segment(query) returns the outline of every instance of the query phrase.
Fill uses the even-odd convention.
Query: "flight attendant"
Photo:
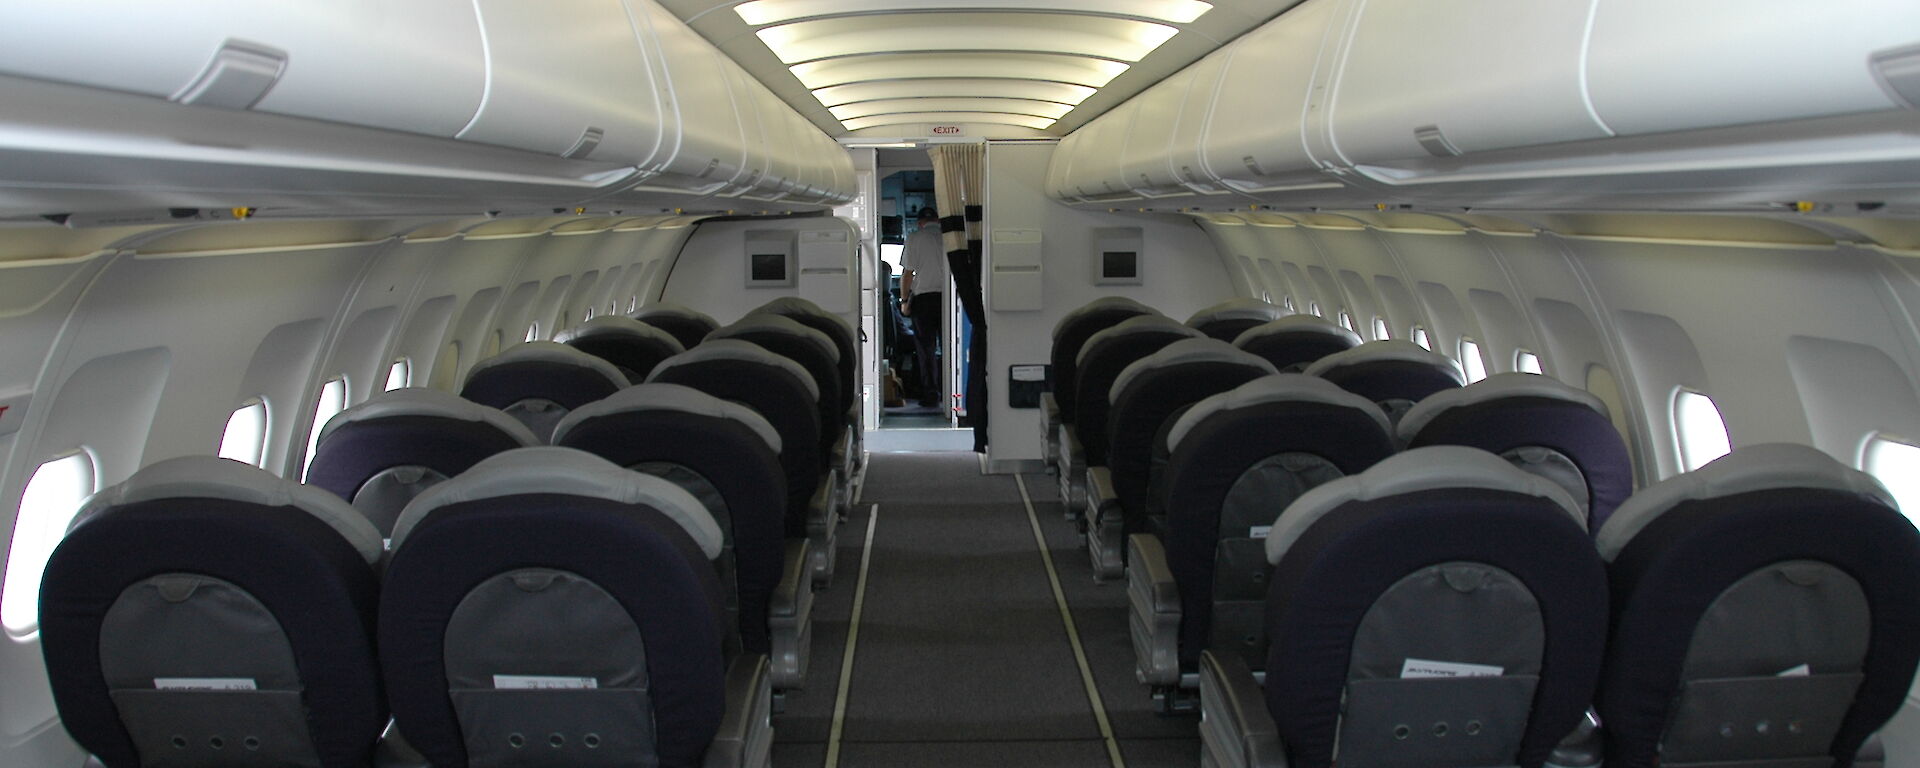
[[[902,276],[901,283],[901,311],[911,319],[915,337],[921,396],[920,405],[937,407],[941,401],[943,379],[941,375],[939,345],[942,329],[943,293],[950,281],[948,261],[942,242],[938,215],[931,206],[920,210],[916,219],[916,230],[908,239],[901,257]]]

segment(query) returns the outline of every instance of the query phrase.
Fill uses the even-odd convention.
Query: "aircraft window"
[[[410,386],[412,378],[411,363],[408,358],[400,358],[391,364],[385,386],[383,391],[391,391]]]
[[[639,305],[637,295],[631,296],[630,297],[627,309],[629,313],[636,311]]]
[[[1862,469],[1877,478],[1891,492],[1904,514],[1920,526],[1920,446],[1881,437],[1873,437],[1867,444],[1863,454]]]
[[[1391,338],[1390,330],[1386,321],[1382,317],[1374,316],[1372,323],[1372,329],[1375,340],[1386,340]]]
[[[1349,312],[1343,310],[1338,313],[1338,321],[1341,326],[1351,331],[1357,331],[1352,318]]]
[[[217,456],[263,467],[268,427],[268,411],[266,402],[262,399],[254,399],[233,412],[226,426]]]
[[[1701,393],[1682,389],[1676,391],[1674,406],[1675,429],[1683,471],[1692,471],[1730,452],[1730,440],[1721,414],[1711,398]]]
[[[1411,340],[1421,347],[1430,351],[1432,350],[1432,344],[1427,330],[1420,326],[1414,326],[1411,330]]]
[[[1312,302],[1309,306],[1310,313],[1316,316],[1324,317],[1320,305],[1316,302]]]
[[[592,320],[596,315],[596,311],[595,307],[590,306],[586,309],[583,322]]]
[[[538,321],[529,325],[525,337],[522,341],[530,342],[540,338],[540,329]]]
[[[1289,295],[1283,296],[1283,300],[1282,304],[1287,311],[1292,312],[1297,312],[1293,298]]]
[[[13,636],[24,636],[38,630],[38,600],[42,575],[47,562],[85,498],[96,490],[94,463],[86,452],[82,451],[40,464],[27,482],[19,506],[8,555],[4,583],[0,585],[0,623]]]
[[[461,347],[458,341],[452,341],[447,344],[435,359],[431,371],[430,384],[437,388],[456,391],[459,383],[454,379],[458,372]]]
[[[1261,300],[1268,303],[1272,303],[1272,298],[1270,292],[1263,291],[1261,295]]]
[[[346,409],[349,390],[345,377],[336,377],[327,381],[322,387],[315,406],[313,419],[309,432],[302,475],[303,479],[317,451],[317,446],[323,426],[332,418]]]
[[[1459,352],[1460,360],[1469,385],[1487,378],[1487,371],[1485,362],[1481,355],[1480,347],[1474,340],[1463,337],[1460,342]]]
[[[1542,363],[1537,355],[1525,349],[1516,351],[1515,370],[1522,373],[1539,374],[1544,374]]]

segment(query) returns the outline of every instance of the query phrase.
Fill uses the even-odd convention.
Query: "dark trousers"
[[[917,362],[920,374],[922,404],[940,405],[944,379],[940,362],[939,345],[942,335],[943,296],[940,292],[928,293],[917,293],[909,300],[910,315],[915,335]]]

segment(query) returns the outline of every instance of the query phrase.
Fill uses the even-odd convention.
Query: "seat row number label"
[[[155,678],[154,682],[156,690],[207,691],[247,691],[258,690],[255,679],[241,678]]]
[[[1497,677],[1504,673],[1504,667],[1495,666],[1437,661],[1408,658],[1403,663],[1401,678],[1448,678],[1471,677]]]
[[[512,675],[493,675],[493,681],[495,689],[526,690],[588,689],[597,689],[597,679],[591,677],[538,676]]]

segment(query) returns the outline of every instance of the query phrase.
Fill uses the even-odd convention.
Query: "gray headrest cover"
[[[1233,340],[1235,347],[1243,347],[1255,340],[1269,337],[1289,335],[1318,336],[1330,336],[1345,339],[1355,347],[1363,341],[1357,333],[1326,319],[1310,314],[1295,314],[1248,329]]]
[[[1816,448],[1798,444],[1774,443],[1744,447],[1689,473],[1679,474],[1635,493],[1610,516],[1595,539],[1603,559],[1611,563],[1639,532],[1660,516],[1682,503],[1763,490],[1794,488],[1824,489],[1857,494],[1898,509],[1891,493],[1872,476],[1847,467]]]
[[[724,400],[686,386],[663,383],[647,383],[630,387],[614,395],[572,411],[556,425],[554,441],[559,442],[572,429],[587,420],[620,413],[647,411],[672,411],[735,421],[751,429],[777,454],[783,445],[776,429],[762,416],[747,406]]]
[[[569,346],[551,341],[537,340],[513,345],[495,356],[477,363],[466,377],[469,382],[485,371],[497,366],[518,363],[536,362],[590,369],[597,372],[618,389],[628,385],[627,377],[616,367],[607,361]]]
[[[709,339],[725,339],[749,332],[771,332],[802,337],[821,350],[836,364],[839,360],[839,350],[830,337],[820,331],[804,325],[788,317],[775,314],[749,314],[732,324],[714,331],[710,334]]]
[[[1412,342],[1401,340],[1381,340],[1366,343],[1351,349],[1322,358],[1307,368],[1304,373],[1318,376],[1340,367],[1387,361],[1400,361],[1418,363],[1451,371],[1455,379],[1464,384],[1465,380],[1459,365],[1444,355],[1427,350]]]
[[[698,320],[711,327],[717,328],[720,324],[713,317],[680,304],[671,302],[659,301],[641,307],[628,314],[630,317],[644,322],[649,316],[670,316],[681,317]]]
[[[540,445],[544,442],[522,423],[502,411],[467,400],[454,394],[424,387],[409,387],[373,395],[371,399],[341,412],[328,421],[321,430],[319,441],[323,444],[336,431],[351,423],[395,417],[426,416],[461,421],[484,423],[510,436],[523,447]]]
[[[710,339],[687,351],[669,358],[659,364],[649,376],[649,383],[661,376],[662,372],[679,366],[714,360],[731,360],[748,362],[780,368],[790,373],[802,383],[813,399],[819,399],[818,385],[804,367],[792,359],[776,354],[750,342],[734,339]]]
[[[1076,356],[1076,364],[1084,364],[1088,352],[1109,339],[1118,338],[1141,333],[1172,333],[1192,338],[1205,338],[1204,334],[1190,327],[1162,315],[1154,314],[1130,318],[1094,334],[1088,338]]]
[[[317,518],[339,533],[369,564],[378,563],[383,551],[382,535],[376,527],[348,503],[328,491],[287,480],[246,463],[210,456],[186,456],[157,462],[134,473],[131,477],[90,497],[76,514],[69,531],[113,507],[171,498],[196,498],[229,500],[271,507],[293,506]]]
[[[769,314],[789,317],[806,316],[830,319],[842,327],[851,336],[853,332],[853,326],[844,318],[828,311],[816,303],[798,296],[787,296],[770,300],[749,314]]]
[[[1199,401],[1180,418],[1169,432],[1169,446],[1176,449],[1186,435],[1202,421],[1217,413],[1274,402],[1308,402],[1349,408],[1367,415],[1379,425],[1383,433],[1391,433],[1390,423],[1383,411],[1374,403],[1321,378],[1295,373],[1281,373],[1260,378],[1223,393],[1217,394]]]
[[[1188,319],[1187,325],[1196,326],[1209,322],[1221,320],[1276,320],[1288,315],[1288,311],[1283,307],[1260,299],[1248,297],[1241,297],[1221,302],[1201,310]]]
[[[485,499],[532,494],[558,494],[603,499],[625,504],[643,504],[653,507],[683,527],[709,560],[719,556],[723,543],[722,533],[703,503],[669,480],[629,470],[589,453],[569,448],[545,446],[510,450],[485,459],[457,477],[434,486],[408,504],[396,522],[391,541],[392,548],[398,551],[411,531],[431,512],[445,506]]]
[[[1350,502],[1372,500],[1430,490],[1473,488],[1513,492],[1550,500],[1584,529],[1585,516],[1569,493],[1553,481],[1522,471],[1494,454],[1477,449],[1458,446],[1434,446],[1405,452],[1384,460],[1364,472],[1321,485],[1298,498],[1277,519],[1265,543],[1268,562],[1275,565],[1310,526],[1336,508]]]
[[[1586,406],[1607,419],[1608,411],[1603,401],[1592,394],[1543,375],[1520,373],[1501,373],[1465,387],[1441,391],[1418,403],[1403,416],[1398,428],[1399,436],[1403,442],[1409,441],[1430,422],[1449,409],[1474,405],[1510,398],[1542,398],[1560,400]]]
[[[1211,338],[1204,337],[1184,339],[1173,343],[1150,355],[1130,364],[1117,376],[1109,392],[1109,402],[1117,401],[1120,395],[1135,379],[1149,371],[1159,368],[1190,363],[1232,363],[1257,368],[1268,374],[1278,373],[1273,365],[1265,359],[1239,349],[1226,342]]]
[[[564,343],[584,338],[606,336],[611,337],[618,336],[643,338],[666,344],[677,353],[685,350],[682,344],[672,335],[656,327],[635,319],[617,315],[600,315],[576,327],[555,335],[554,341]]]
[[[1146,315],[1159,315],[1158,311],[1136,300],[1120,296],[1106,296],[1094,300],[1080,307],[1070,311],[1057,322],[1053,329],[1051,338],[1057,339],[1066,325],[1079,318],[1098,311],[1114,309],[1131,309]]]

